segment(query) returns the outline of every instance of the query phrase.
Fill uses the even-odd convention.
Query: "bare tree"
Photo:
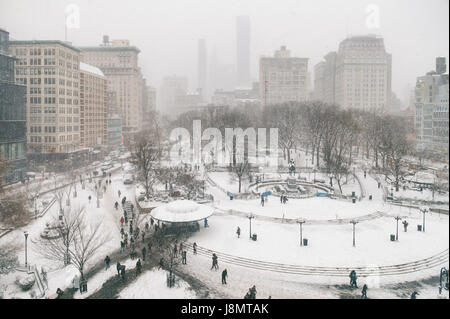
[[[148,199],[153,190],[153,186],[156,181],[156,169],[158,168],[162,152],[160,141],[159,130],[155,128],[141,132],[136,137],[132,149],[132,159],[139,172],[139,178],[142,183],[146,193],[145,195]]]
[[[45,238],[40,238],[37,245],[40,252],[45,255],[46,258],[57,262],[61,262],[65,265],[70,264],[70,248],[75,237],[77,228],[81,225],[84,209],[79,208],[77,209],[69,209],[58,217],[54,216],[50,224],[57,226],[56,231],[60,240]]]
[[[84,273],[86,265],[100,248],[108,239],[101,231],[101,222],[90,226],[86,221],[84,209],[69,210],[64,214],[63,221],[59,229],[60,235],[57,239],[41,239],[37,245],[37,251],[45,258],[49,260],[61,262],[67,265],[69,261],[80,271],[81,280],[84,281]],[[60,222],[59,219],[55,221]]]
[[[412,143],[408,138],[406,128],[403,124],[403,119],[396,117],[386,116],[384,119],[383,124],[382,143],[380,148],[383,154],[385,174],[387,176],[393,176],[396,191],[399,191],[399,184],[401,180],[407,172],[406,167],[406,163],[404,159],[411,151],[412,147]]]

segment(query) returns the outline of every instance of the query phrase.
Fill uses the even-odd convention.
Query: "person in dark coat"
[[[365,283],[362,289],[362,294],[361,299],[367,299],[367,291],[368,287]]]
[[[142,265],[140,260],[139,258],[136,264],[136,276],[141,273],[142,267]]]
[[[120,271],[120,273],[122,280],[125,280],[125,265],[122,265]]]
[[[350,286],[353,287],[358,288],[357,283],[357,276],[355,271],[353,269],[350,273],[349,278],[350,276]]]
[[[239,239],[240,237],[241,231],[240,227],[238,227],[236,232],[238,236]]]
[[[142,258],[144,262],[145,260],[145,259],[147,251],[146,247],[143,247],[142,250]]]
[[[226,279],[228,275],[227,274],[227,269],[225,269],[222,273],[222,284],[226,284],[225,285],[227,284]]]
[[[173,250],[174,256],[177,256],[178,255],[177,244],[175,244]]]
[[[216,254],[214,253],[213,252],[212,259],[212,265],[211,270],[214,269],[216,269],[217,271],[218,267],[218,258]]]
[[[411,299],[417,299],[417,297],[416,296],[420,294],[416,291],[414,291],[411,295]]]
[[[195,241],[193,244],[193,252],[195,256],[197,253],[197,245]]]
[[[120,244],[120,252],[122,253],[123,252],[125,248],[125,244],[124,241],[121,241]]]
[[[110,257],[108,256],[106,256],[104,260],[106,265],[106,270],[109,269],[110,265]]]
[[[114,205],[115,209],[118,210],[118,205],[119,205],[117,201],[116,201]]]
[[[404,232],[407,232],[407,229],[409,224],[405,219],[402,223],[404,227]]]
[[[120,276],[121,264],[118,262],[117,261],[116,267],[118,274],[118,276]]]
[[[182,259],[182,264],[186,265],[187,263],[187,253],[186,251],[182,251],[181,253]]]

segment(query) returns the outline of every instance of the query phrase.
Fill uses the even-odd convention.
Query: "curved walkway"
[[[359,276],[368,276],[372,275],[381,276],[399,275],[412,273],[428,269],[437,266],[446,265],[449,260],[449,248],[443,251],[430,257],[416,261],[400,264],[375,267],[330,267],[310,266],[292,265],[262,261],[235,256],[219,252],[202,247],[197,246],[197,254],[210,259],[214,252],[219,257],[219,261],[229,264],[257,270],[269,271],[273,272],[300,275],[328,276],[343,277],[348,277],[351,270],[355,270]],[[187,249],[192,251],[192,243],[186,243]]]

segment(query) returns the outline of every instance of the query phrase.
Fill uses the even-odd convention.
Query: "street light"
[[[296,222],[299,224],[300,228],[300,246],[303,246],[302,230],[302,226],[306,221],[302,219],[301,219]]]
[[[401,221],[401,217],[400,216],[396,216],[398,217],[395,217],[396,223],[396,241],[398,241],[398,223],[400,219]]]
[[[426,214],[429,210],[425,207],[421,207],[420,210],[423,214],[423,220],[422,231],[425,232],[425,216]]]
[[[25,242],[25,267],[28,268],[27,257],[27,244],[28,232],[26,231],[24,232]]]
[[[353,224],[353,247],[355,247],[355,225],[359,222],[355,220],[351,220],[350,223]]]
[[[252,238],[251,223],[252,219],[256,217],[252,216],[254,215],[250,215],[248,216],[249,220],[249,238]]]

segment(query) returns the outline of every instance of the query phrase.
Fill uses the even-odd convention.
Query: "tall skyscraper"
[[[16,72],[16,83],[25,84],[27,88],[26,118],[27,122],[27,149],[31,157],[39,159],[53,159],[66,158],[71,154],[82,152],[82,147],[80,143],[80,114],[79,95],[80,73],[79,67],[81,54],[80,50],[62,41],[42,40],[33,40],[29,41],[10,41],[10,53],[17,58],[15,62]]]
[[[128,40],[112,40],[111,43],[106,35],[101,46],[93,47],[81,47],[83,58],[85,62],[97,67],[103,72],[107,79],[108,83],[108,95],[109,99],[115,98],[117,100],[112,103],[117,108],[122,119],[122,128],[124,135],[128,135],[138,132],[142,126],[143,83],[143,79],[141,71],[138,64],[138,55],[140,51],[137,47],[131,46]],[[115,91],[112,95],[111,91]]]
[[[251,38],[250,29],[250,16],[238,16],[236,22],[236,33],[237,55],[237,87],[251,87],[250,78],[250,36]]]
[[[197,88],[201,90],[202,95],[205,97],[207,94],[206,82],[207,76],[207,55],[206,44],[205,39],[199,39],[198,42],[198,83]]]
[[[391,55],[385,51],[383,38],[373,35],[366,36],[354,36],[346,39],[340,43],[338,52],[331,52],[325,56],[325,61],[318,64],[315,69],[315,92],[314,97],[325,102],[338,104],[344,108],[355,108],[365,110],[390,110],[392,93],[391,90]]]
[[[102,148],[107,146],[107,98],[107,80],[103,73],[96,67],[80,62],[80,142],[85,147],[91,147]]]
[[[417,78],[415,90],[415,126],[416,140],[418,149],[427,150],[432,150],[448,154],[449,148],[449,76],[445,69],[441,66],[445,64],[445,59],[436,59],[436,72],[432,71],[423,76]],[[437,72],[439,68],[441,73]]]
[[[16,59],[9,54],[9,34],[7,31],[0,29],[0,159],[7,161],[8,169],[4,176],[0,176],[0,185],[21,180],[24,176],[27,164],[26,157],[26,85],[14,84],[15,72],[14,63]]]
[[[307,82],[308,72],[308,58],[290,57],[290,51],[283,45],[281,49],[276,51],[273,57],[263,57],[260,59],[259,90],[260,99],[264,106],[294,101],[304,101],[308,99],[308,86]]]

